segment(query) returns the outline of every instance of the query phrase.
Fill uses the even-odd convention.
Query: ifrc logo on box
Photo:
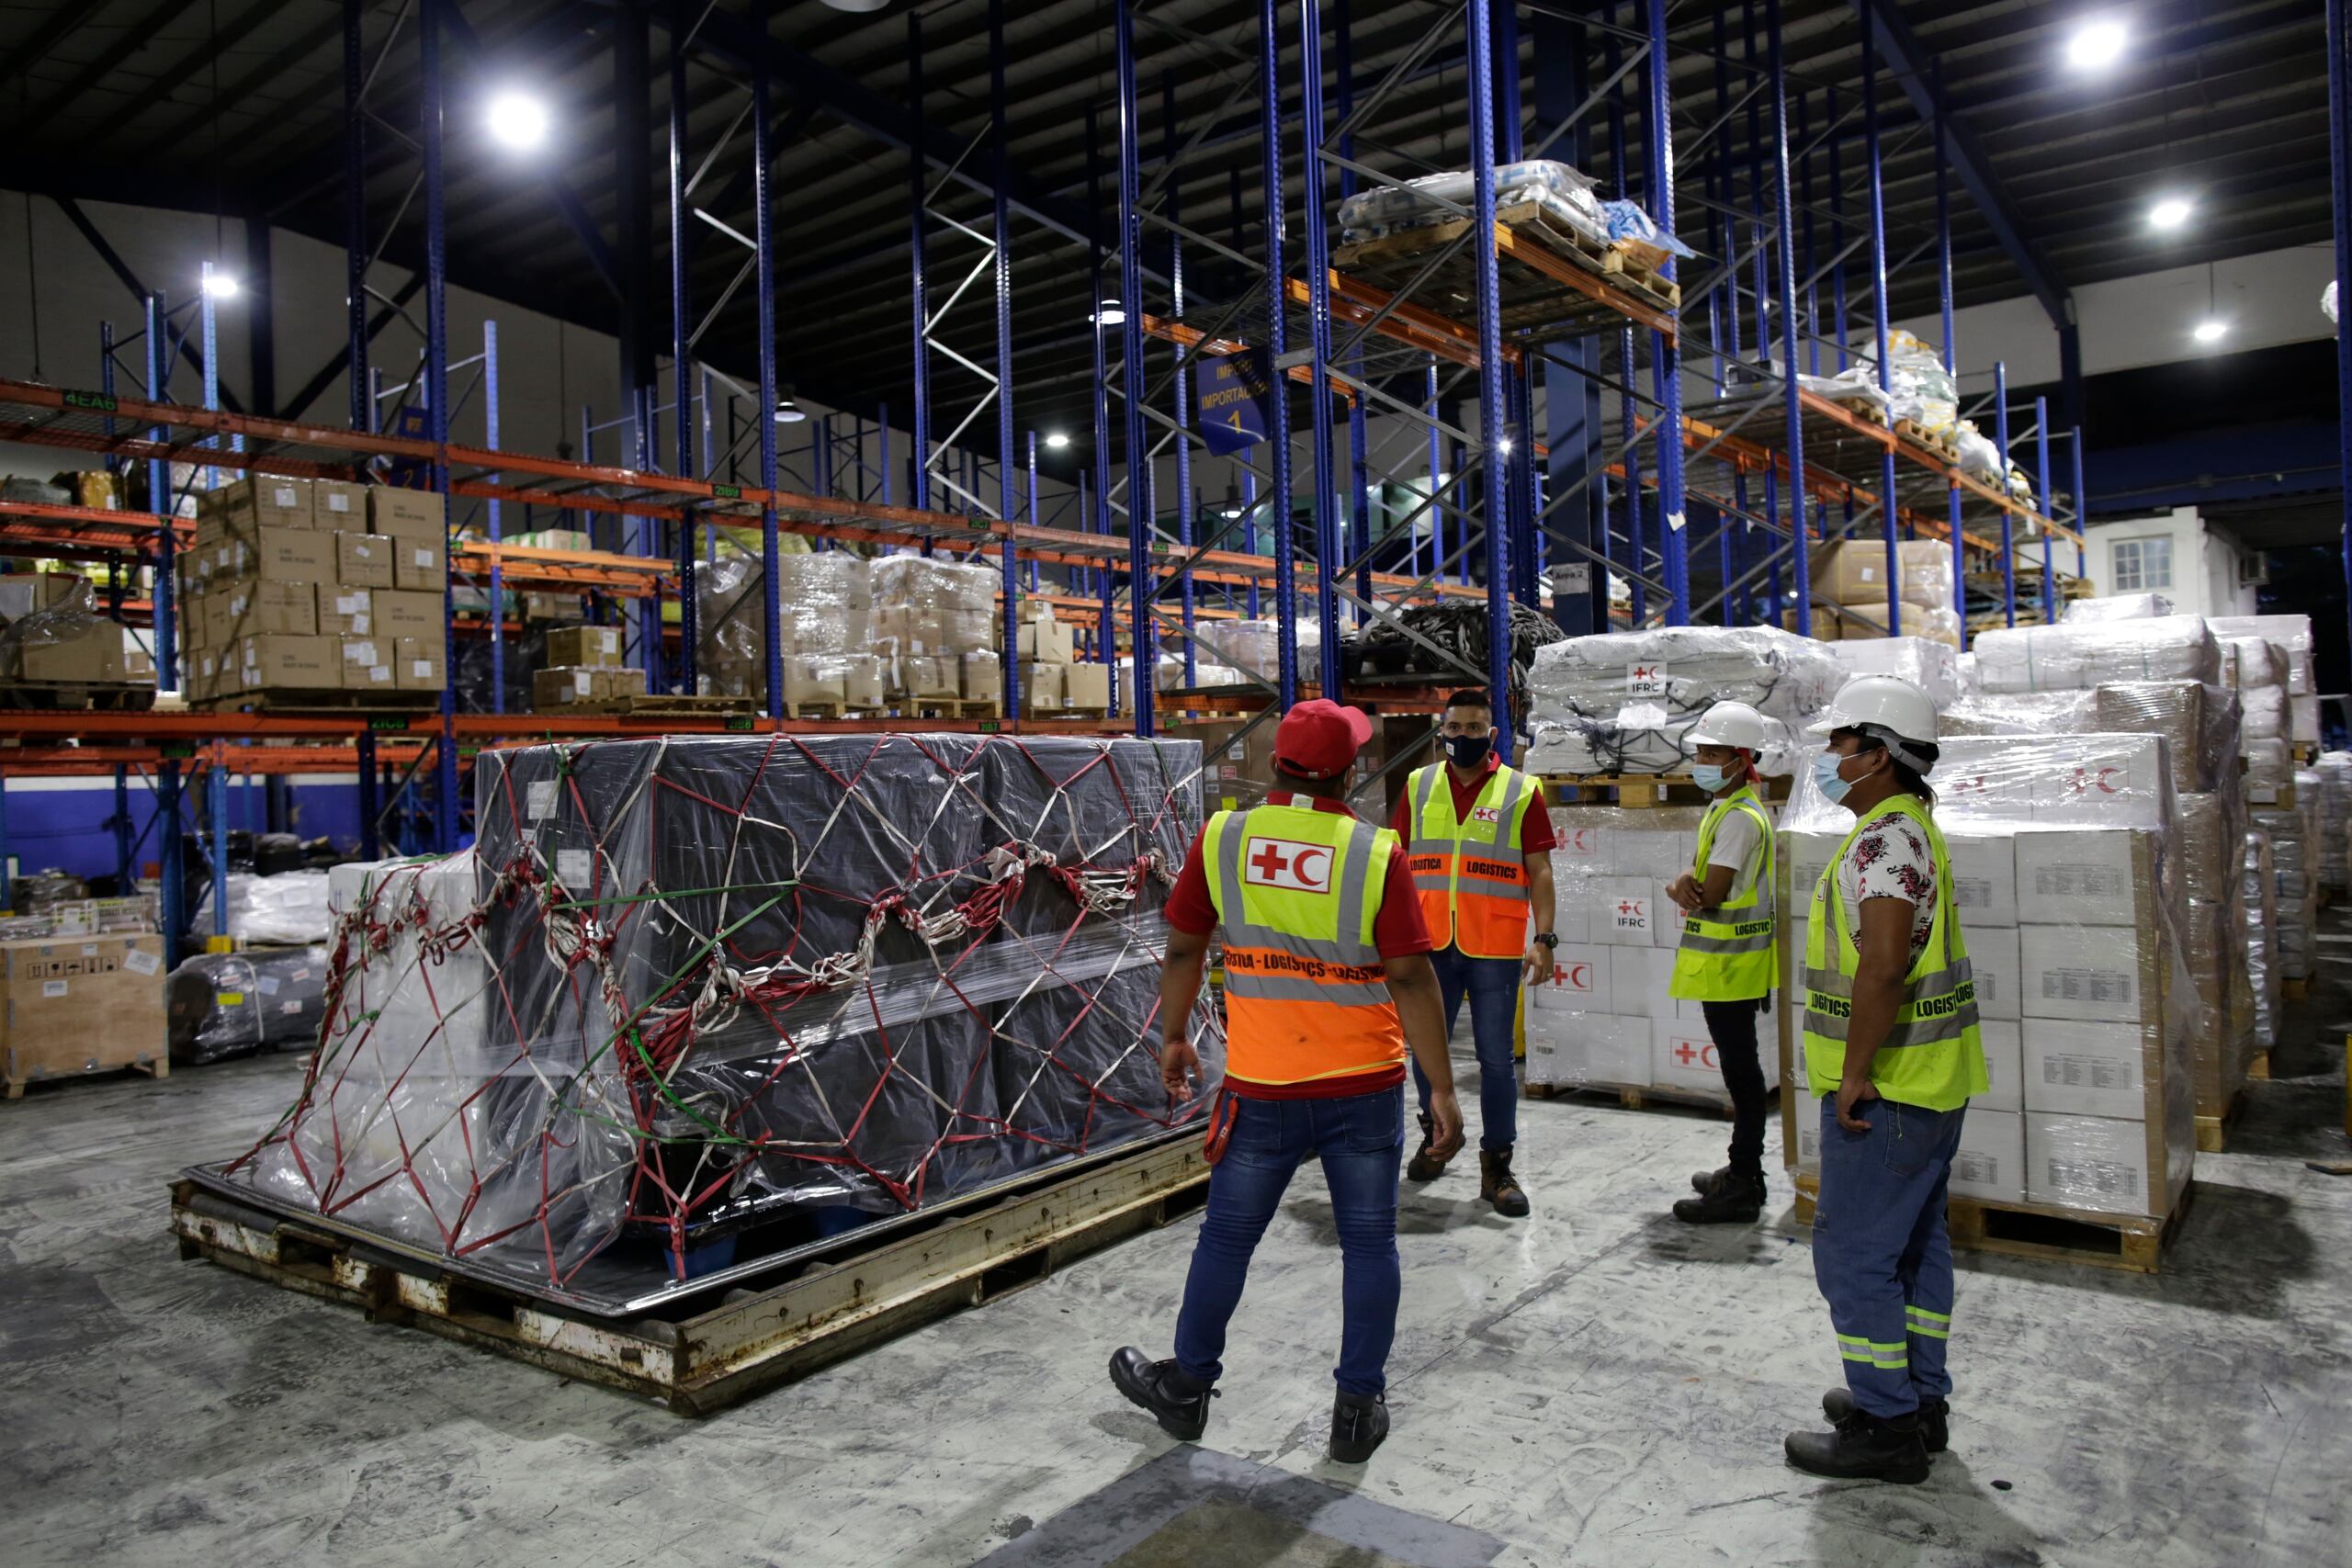
[[[1312,892],[1329,891],[1333,851],[1327,845],[1274,839],[1252,839],[1244,860],[1244,883],[1267,887]]]
[[[1555,988],[1569,995],[1589,996],[1595,994],[1596,977],[1594,965],[1588,962],[1579,961],[1565,964],[1555,964],[1551,979]]]
[[[1667,695],[1668,679],[1668,667],[1664,662],[1629,662],[1626,666],[1626,691],[1629,695]]]
[[[1583,859],[1597,855],[1601,848],[1601,829],[1595,827],[1576,827],[1563,830],[1555,829],[1556,852]]]
[[[1618,899],[1611,908],[1612,921],[1615,930],[1635,931],[1646,931],[1650,930],[1650,902],[1647,898],[1628,897]]]
[[[1669,1053],[1678,1066],[1693,1070],[1718,1068],[1715,1047],[1712,1041],[1684,1037],[1674,1040]]]
[[[2072,793],[2078,795],[2112,795],[2124,793],[2128,773],[2126,769],[2114,766],[2078,766],[2074,769],[2070,785]]]

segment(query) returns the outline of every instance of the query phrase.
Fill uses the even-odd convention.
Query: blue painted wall
[[[83,877],[113,874],[116,869],[115,841],[107,822],[116,807],[111,780],[15,780],[6,790],[6,849],[23,874],[55,867]],[[356,851],[359,818],[356,782],[316,782],[289,780],[291,829],[304,839],[326,835],[344,852]],[[254,778],[235,780],[230,795],[232,827],[264,831],[266,821],[264,781]],[[153,795],[141,779],[132,778],[130,792],[134,834],[145,833],[133,856],[143,865],[156,861]],[[196,827],[192,807],[184,806],[184,826]]]

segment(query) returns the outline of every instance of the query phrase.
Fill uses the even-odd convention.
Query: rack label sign
[[[742,492],[741,488],[736,485],[714,483],[711,488],[714,499],[737,500],[741,498]]]
[[[1212,455],[1232,456],[1265,440],[1273,381],[1262,349],[1249,348],[1199,361],[1197,399],[1199,423],[1204,442]]]
[[[411,717],[406,715],[375,715],[369,716],[368,727],[372,731],[405,731],[411,727]]]
[[[62,403],[65,408],[89,410],[110,413],[119,411],[119,402],[116,397],[107,393],[68,389],[62,393]]]
[[[724,728],[729,732],[752,732],[754,728],[754,720],[747,716],[732,716],[726,718]]]

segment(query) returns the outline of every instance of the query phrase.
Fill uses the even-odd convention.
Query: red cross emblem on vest
[[[1244,881],[1250,884],[1275,888],[1322,893],[1329,890],[1332,850],[1327,845],[1269,839],[1254,840],[1245,863]]]

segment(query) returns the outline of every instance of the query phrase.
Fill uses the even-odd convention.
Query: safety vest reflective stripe
[[[1527,776],[1510,767],[1498,767],[1483,781],[1466,823],[1458,818],[1444,762],[1418,769],[1408,782],[1412,830],[1408,868],[1432,941],[1439,946],[1453,945],[1470,956],[1517,957],[1524,951],[1532,896],[1519,846],[1524,811],[1540,807],[1540,795],[1531,791]]]
[[[1837,1336],[1842,1359],[1888,1370],[1907,1370],[1907,1342],[1887,1343],[1871,1341],[1860,1337],[1840,1334]]]
[[[1228,1074],[1261,1084],[1289,1084],[1400,1067],[1406,1055],[1402,1031],[1373,935],[1388,857],[1400,851],[1394,834],[1343,815],[1278,805],[1213,815],[1204,834],[1204,868],[1223,935]]]
[[[1679,944],[1682,950],[1702,953],[1721,954],[1770,952],[1773,944],[1774,922],[1769,919],[1727,927],[1735,935],[1722,936],[1695,934],[1702,922],[1688,920]]]

